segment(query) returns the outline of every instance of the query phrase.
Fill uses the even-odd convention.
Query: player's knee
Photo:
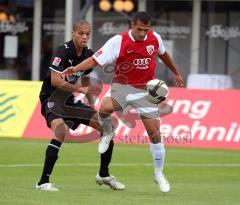
[[[54,131],[54,134],[57,139],[60,139],[58,140],[62,142],[63,140],[64,142],[65,136],[66,136],[68,131],[65,127],[65,124],[60,124],[62,125],[58,125]]]
[[[105,118],[111,115],[113,111],[111,108],[101,107],[99,109],[99,115],[104,118]]]
[[[114,108],[111,104],[107,103],[101,103],[101,106],[99,108],[99,115],[102,117],[107,117],[113,113],[114,112]]]
[[[67,134],[69,130],[67,126],[66,127],[65,123],[61,122],[63,123],[57,123],[53,124],[52,128],[53,132],[53,138],[55,138],[62,142],[64,141],[65,137]]]

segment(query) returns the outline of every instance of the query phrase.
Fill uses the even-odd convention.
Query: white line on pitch
[[[202,163],[196,164],[198,163],[166,163],[165,166],[178,167],[240,167],[240,164],[236,163],[212,163]],[[114,164],[110,164],[110,166],[115,167],[146,167],[153,166],[153,164],[151,163],[112,163]],[[65,163],[67,164],[62,163],[61,164],[57,164],[56,166],[67,167],[96,167],[100,165],[97,163]],[[0,168],[8,168],[27,167],[41,167],[44,165],[42,164],[0,164]]]

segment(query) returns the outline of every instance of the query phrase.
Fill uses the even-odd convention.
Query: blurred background
[[[50,0],[0,0],[0,79],[41,80],[45,77],[50,59],[55,48],[60,44],[71,39],[71,35],[72,23],[78,19],[84,18],[90,22],[92,26],[92,34],[89,43],[89,47],[96,51],[100,47],[112,36],[128,29],[131,18],[136,11],[147,11],[153,18],[153,29],[161,35],[167,50],[173,57],[181,71],[186,81],[186,87],[191,88],[222,89],[240,89],[240,57],[240,0],[234,0],[217,1],[211,0],[207,1],[197,0],[174,1],[168,0]],[[168,82],[169,86],[173,85],[173,76],[164,66],[159,59],[156,71],[156,77],[160,78]],[[96,69],[95,75],[101,76],[103,83],[110,83],[112,76],[112,69],[108,67],[107,69]]]

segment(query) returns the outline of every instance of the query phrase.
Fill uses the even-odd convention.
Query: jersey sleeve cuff
[[[49,68],[50,70],[61,74],[62,72],[50,66]]]
[[[96,58],[94,54],[93,56],[92,56],[94,60],[99,66],[103,66],[104,65],[100,63],[99,60],[98,58],[97,60],[97,56]]]
[[[158,56],[160,56],[164,54],[165,54],[166,50],[165,50],[160,53],[158,53]]]

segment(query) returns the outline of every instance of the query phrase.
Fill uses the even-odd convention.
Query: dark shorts
[[[45,119],[48,127],[51,128],[51,122],[56,119],[62,118],[67,125],[72,129],[74,130],[75,129],[81,124],[89,125],[89,123],[91,119],[96,112],[93,108],[84,104],[80,101],[79,101],[75,103],[74,102],[72,98],[70,98],[64,102],[64,100],[56,98],[54,99],[50,99],[42,100],[40,97],[41,103],[41,112]]]

